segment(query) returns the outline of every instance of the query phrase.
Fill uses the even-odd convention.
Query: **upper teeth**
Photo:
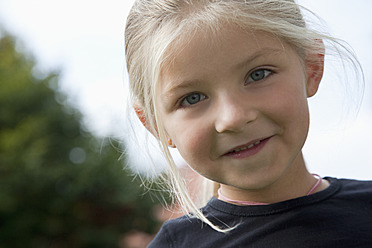
[[[238,152],[244,150],[249,149],[256,145],[257,145],[262,141],[258,141],[246,147],[244,147],[238,148],[233,150],[233,152]]]

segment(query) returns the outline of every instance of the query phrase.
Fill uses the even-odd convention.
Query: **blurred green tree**
[[[55,88],[58,83],[58,73],[50,73],[46,75],[35,74],[35,59],[16,48],[16,40],[8,34],[3,33],[0,38],[0,247],[118,247],[120,236],[131,230],[136,230],[153,233],[158,225],[152,215],[153,202],[148,194],[143,195],[138,182],[123,169],[123,162],[118,160],[120,153],[114,148],[121,146],[118,142],[96,138],[80,125],[81,114],[77,110],[63,103],[66,97]]]

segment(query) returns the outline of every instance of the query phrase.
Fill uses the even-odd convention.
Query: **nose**
[[[230,92],[219,98],[216,110],[215,128],[218,133],[229,132],[239,132],[243,130],[247,125],[257,119],[258,113],[257,109],[253,105],[247,98],[247,96],[243,96],[238,93],[236,94]]]

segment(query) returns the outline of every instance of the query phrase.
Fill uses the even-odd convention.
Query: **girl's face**
[[[160,115],[167,133],[185,160],[195,171],[212,180],[233,188],[255,190],[265,188],[287,174],[293,176],[305,166],[301,151],[307,135],[309,123],[307,97],[316,93],[318,82],[313,81],[311,68],[306,68],[297,54],[291,47],[268,33],[248,33],[238,29],[226,28],[213,38],[200,34],[195,36],[192,41],[176,50],[174,58],[162,72],[159,94],[157,100]]]

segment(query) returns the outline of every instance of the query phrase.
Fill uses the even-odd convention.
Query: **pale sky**
[[[85,0],[67,0],[63,1],[45,0],[0,0],[0,25],[20,39],[23,46],[34,55],[38,62],[38,70],[47,72],[56,69],[61,69],[62,73],[61,81],[63,90],[67,92],[74,103],[84,113],[86,125],[97,134],[101,136],[123,136],[127,131],[124,126],[125,113],[126,77],[124,65],[123,35],[126,16],[134,0],[107,0],[103,1]],[[299,2],[312,10],[328,24],[328,32],[347,41],[354,49],[364,69],[366,81],[365,97],[360,112],[356,120],[353,115],[341,117],[349,103],[344,101],[337,77],[332,76],[332,68],[326,68],[326,74],[322,82],[319,93],[316,97],[309,99],[311,112],[311,128],[304,152],[310,171],[321,175],[362,179],[372,179],[372,160],[370,155],[372,146],[369,142],[372,138],[372,86],[372,14],[372,0],[301,0]],[[140,148],[135,149],[137,155]]]

